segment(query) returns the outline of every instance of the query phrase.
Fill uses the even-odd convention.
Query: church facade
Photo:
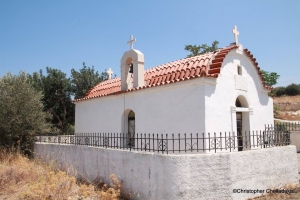
[[[144,65],[144,55],[139,51],[132,48],[133,38],[130,39],[131,49],[125,53],[121,59],[121,77],[108,80],[100,83],[90,90],[84,98],[75,100],[76,107],[75,116],[75,133],[143,133],[168,134],[189,133],[187,134],[222,132],[241,133],[249,131],[264,130],[266,124],[273,124],[273,100],[267,95],[271,88],[266,85],[257,62],[248,49],[244,49],[237,41],[231,45],[213,52],[171,62],[145,70]]]

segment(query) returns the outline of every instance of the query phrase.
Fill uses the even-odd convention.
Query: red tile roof
[[[84,98],[74,100],[75,102],[78,101],[100,97],[110,95],[127,92],[148,88],[172,83],[196,78],[201,77],[208,77],[217,78],[220,73],[220,69],[222,65],[224,59],[228,52],[234,49],[238,48],[238,46],[234,45],[217,50],[217,51],[204,54],[171,62],[152,68],[145,70],[144,81],[145,79],[145,86],[136,88],[129,89],[125,91],[121,91],[121,79],[119,78],[110,79],[100,83],[93,88],[88,92]],[[253,63],[256,68],[261,79],[263,84],[264,88],[269,89],[273,88],[266,86],[265,82],[262,76],[260,69],[256,60],[250,52],[246,48],[244,51]]]

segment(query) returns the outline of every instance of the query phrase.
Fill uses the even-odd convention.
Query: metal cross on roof
[[[108,75],[108,79],[111,79],[113,72],[110,67],[109,69],[108,67],[108,71],[107,69],[106,72]]]
[[[237,26],[235,25],[233,30],[231,31],[233,32],[236,45],[238,45],[238,37],[239,33],[237,29]]]
[[[130,44],[130,50],[133,49],[133,42],[137,41],[135,40],[137,39],[133,39],[133,35],[130,36],[130,41],[127,42],[127,44]]]

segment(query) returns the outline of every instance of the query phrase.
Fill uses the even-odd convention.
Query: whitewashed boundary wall
[[[109,178],[110,174],[115,174],[119,179],[123,181],[122,190],[123,193],[132,192],[137,199],[206,199],[245,199],[257,196],[261,194],[243,193],[233,193],[233,189],[258,189],[263,190],[281,187],[289,183],[298,183],[298,164],[295,146],[287,146],[238,152],[205,154],[193,154],[165,155],[134,151],[132,152],[121,150],[94,147],[57,144],[35,143],[35,150],[36,156],[46,160],[55,160],[63,166],[67,166],[72,165],[78,172],[82,174],[91,181],[100,178],[106,182],[110,182]]]
[[[299,153],[300,151],[300,131],[292,131],[290,135],[290,137],[291,145],[295,145],[296,147],[297,152]]]

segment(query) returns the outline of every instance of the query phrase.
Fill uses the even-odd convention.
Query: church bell
[[[129,73],[133,73],[133,63],[129,64],[130,66]]]

